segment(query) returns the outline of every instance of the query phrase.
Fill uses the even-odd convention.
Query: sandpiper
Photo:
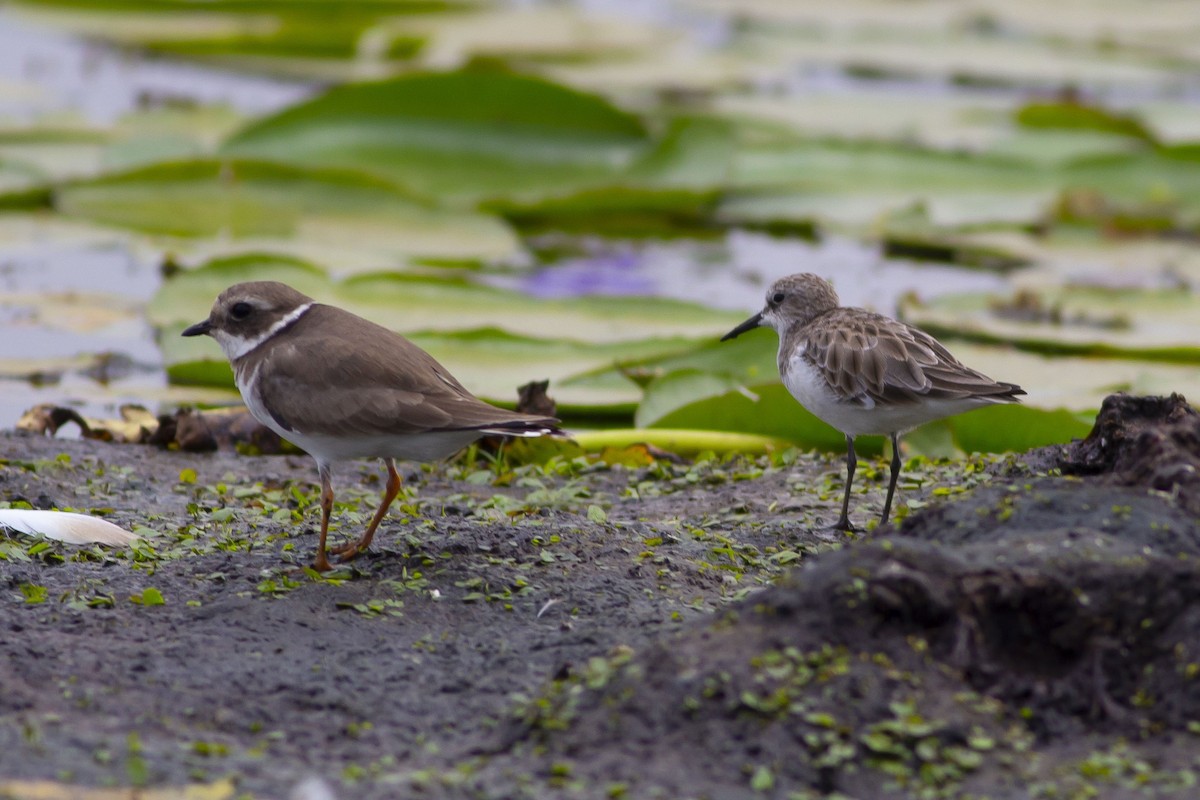
[[[486,435],[527,437],[561,433],[554,417],[530,415],[499,409],[476,398],[430,355],[395,332],[339,308],[321,304],[280,282],[250,282],[233,285],[218,296],[207,319],[183,330],[182,336],[210,335],[218,342],[234,369],[237,386],[248,409],[257,420],[315,458],[321,483],[322,526],[314,568],[321,572],[332,568],[326,555],[326,538],[334,496],[331,485],[331,464],[342,460],[376,457],[384,460],[388,475],[382,502],[361,539],[331,551],[347,561],[367,548],[401,485],[394,460],[437,461]]]
[[[853,530],[848,517],[850,492],[857,461],[853,442],[858,435],[881,435],[890,437],[892,448],[890,480],[880,522],[887,523],[901,464],[898,436],[925,423],[990,404],[1019,402],[1016,396],[1026,394],[1017,384],[998,382],[962,364],[934,337],[905,323],[860,308],[840,306],[838,296],[829,282],[815,275],[803,272],[776,280],[767,291],[765,308],[722,337],[723,342],[761,325],[773,328],[779,336],[778,367],[785,388],[810,412],[845,435],[847,446],[847,476],[841,513],[834,529]]]

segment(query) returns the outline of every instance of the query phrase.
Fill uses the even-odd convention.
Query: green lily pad
[[[641,339],[709,336],[740,323],[743,314],[711,309],[697,304],[658,298],[595,296],[562,299],[539,299],[466,280],[384,273],[362,275],[335,284],[310,262],[256,253],[242,257],[216,260],[202,267],[181,272],[166,282],[147,308],[148,319],[158,327],[174,323],[190,324],[206,317],[216,295],[233,283],[249,280],[281,280],[322,301],[334,304],[401,332],[447,332],[493,327],[531,338],[564,338],[595,343],[636,341]]]
[[[484,202],[482,208],[499,213],[524,231],[551,229],[618,235],[677,234],[681,232],[716,228],[716,208],[731,170],[735,148],[733,128],[723,120],[695,117],[673,119],[666,136],[623,174],[614,178],[614,184],[537,197],[503,197]]]
[[[306,76],[351,77],[350,66],[358,53],[363,35],[382,22],[404,15],[421,15],[470,5],[446,0],[309,0],[301,3],[210,0],[201,4],[142,0],[23,0],[26,12],[36,9],[34,17],[91,37],[158,52]],[[419,50],[426,37],[396,32],[377,46],[379,62],[409,58]]]
[[[82,127],[51,127],[37,125],[0,131],[0,193],[44,186],[51,181],[90,175],[98,170],[104,149],[110,138],[109,133]]]
[[[1060,184],[1067,188],[1083,188],[1091,190],[1111,201],[1128,204],[1153,202],[1174,204],[1194,222],[1200,215],[1200,163],[1190,157],[1185,148],[1178,147],[1173,150],[1092,157],[1078,160],[1064,167],[1058,177]]]
[[[816,218],[857,225],[875,223],[881,215],[914,207],[922,208],[924,218],[935,224],[956,225],[1002,222],[1028,222],[1051,202],[1058,185],[1052,177],[1019,158],[942,152],[889,143],[855,143],[801,139],[740,149],[735,157],[731,191],[719,210],[722,218],[732,221],[806,220]]]
[[[846,448],[843,435],[808,412],[778,382],[733,388],[727,382],[699,372],[684,371],[670,374],[652,383],[635,419],[638,425],[649,427],[727,431],[760,435],[790,441],[801,445],[832,451]],[[878,452],[882,449],[878,440],[865,438],[863,452]]]
[[[135,111],[121,118],[114,129],[110,142],[102,154],[102,165],[110,172],[163,162],[197,159],[211,155],[220,143],[245,122],[243,115],[226,106],[170,106]]]
[[[1110,41],[1108,27],[1101,34],[1089,24],[1091,14],[1074,14],[1050,36],[1004,36],[947,20],[941,8],[856,4],[844,9],[806,5],[797,12],[790,3],[755,3],[753,8],[720,0],[737,8],[743,33],[736,45],[740,49],[752,48],[763,64],[800,63],[844,70],[861,77],[948,80],[964,86],[1145,86],[1171,79],[1172,65],[1162,56],[1137,47],[1114,51],[1094,46],[1101,39]],[[987,8],[988,28],[1021,30],[1022,22],[1005,18],[1009,3]],[[1063,46],[1062,38],[1072,38],[1064,31],[1074,28],[1090,32],[1080,36],[1076,46]],[[782,19],[756,24],[751,14]],[[836,26],[836,35],[826,33],[827,26]],[[1110,30],[1120,31],[1120,22]]]
[[[226,142],[223,153],[291,163],[355,169],[383,176],[430,196],[464,200],[495,196],[540,196],[605,184],[628,168],[650,148],[650,139],[640,119],[603,99],[537,78],[500,72],[462,71],[442,73],[418,73],[380,82],[339,86],[316,98],[249,126]]]
[[[55,207],[63,214],[173,238],[240,240],[259,246],[272,241],[298,247],[308,244],[321,253],[339,248],[375,253],[375,265],[416,257],[495,258],[513,253],[518,242],[500,219],[473,212],[441,210],[380,179],[357,173],[328,169],[316,169],[255,161],[211,159],[163,163],[69,184],[55,191]]]
[[[1024,105],[1017,112],[1016,121],[1025,127],[1036,128],[1100,131],[1154,143],[1155,137],[1143,122],[1134,116],[1112,112],[1105,109],[1076,102],[1037,102]]]
[[[1011,344],[1024,349],[1047,354],[1139,359],[1200,364],[1200,317],[1196,313],[1196,298],[1186,291],[1068,286],[1037,291],[1030,290],[1007,299],[988,294],[951,294],[923,304],[911,298],[901,306],[904,319],[938,336],[964,338],[980,342]]]

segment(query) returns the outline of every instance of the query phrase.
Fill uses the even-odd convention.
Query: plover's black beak
[[[722,337],[720,341],[726,341],[735,338],[740,335],[761,325],[763,313],[759,312],[742,323]]]
[[[199,323],[194,324],[182,331],[181,335],[186,337],[210,334],[212,329],[212,323],[207,319]]]

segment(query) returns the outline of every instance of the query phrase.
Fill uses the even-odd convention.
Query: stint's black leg
[[[838,520],[833,526],[834,530],[849,531],[854,530],[848,518],[849,502],[853,478],[856,470],[857,461],[854,446],[854,437],[846,434],[847,448],[847,475],[841,514]]]
[[[886,524],[889,518],[890,511],[894,493],[900,472],[901,468],[901,458],[898,441],[899,434],[894,432],[891,436],[891,440],[893,451],[891,463],[890,479],[880,524]]]

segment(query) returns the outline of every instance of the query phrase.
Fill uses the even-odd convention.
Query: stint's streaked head
[[[761,323],[783,333],[793,324],[806,324],[819,315],[838,307],[839,299],[833,287],[827,280],[810,273],[798,273],[778,279],[768,289]]]
[[[901,465],[899,435],[922,424],[990,404],[1015,402],[1025,393],[1017,384],[998,382],[961,363],[934,337],[901,321],[860,308],[839,306],[838,296],[829,282],[815,275],[804,272],[779,279],[767,289],[765,308],[722,337],[725,341],[761,325],[775,329],[779,339],[777,363],[784,387],[812,414],[844,434],[847,442],[847,475],[841,511],[834,528],[850,531],[849,498],[856,466],[854,439],[860,435],[883,435],[891,438],[893,449],[890,479],[880,520],[887,523]]]
[[[764,308],[722,337],[722,342],[734,338],[756,327],[763,326],[770,327],[782,335],[793,325],[804,325],[824,313],[838,307],[838,296],[830,283],[819,276],[809,273],[798,273],[778,279],[767,290]]]

